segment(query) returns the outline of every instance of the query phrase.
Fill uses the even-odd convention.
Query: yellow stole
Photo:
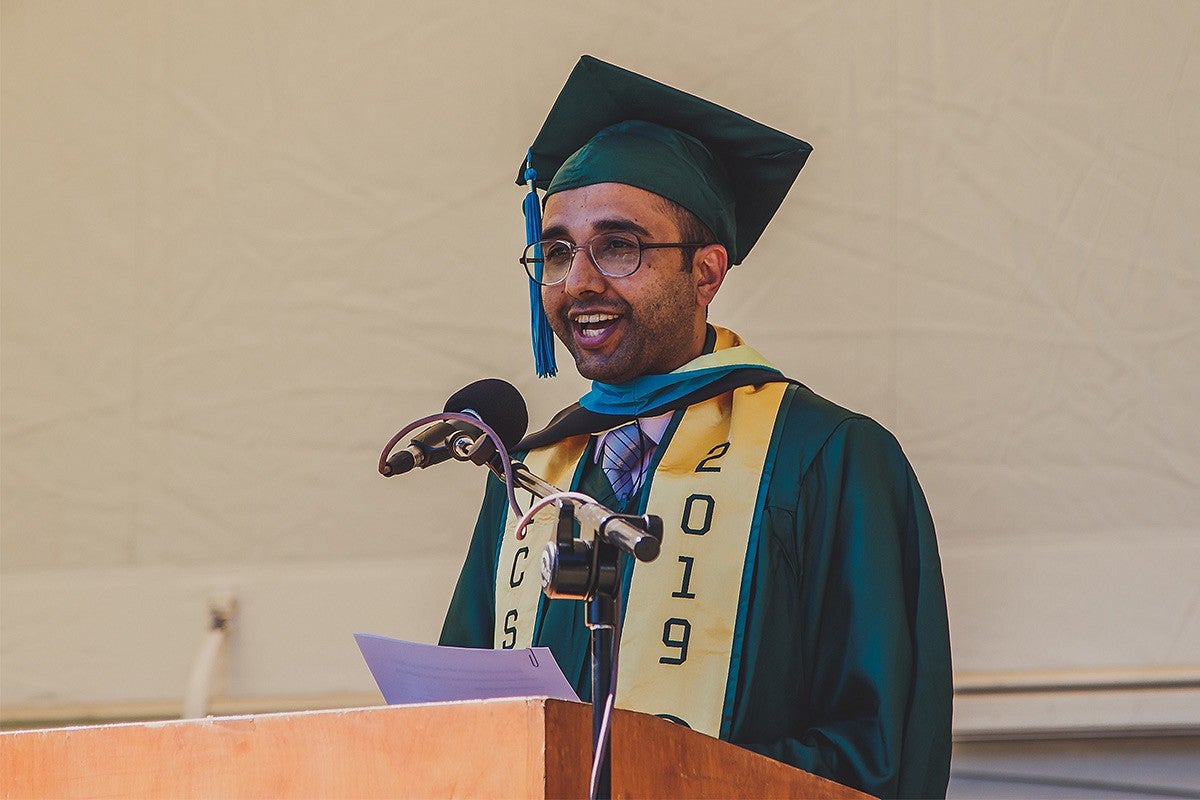
[[[787,384],[782,382],[743,387],[688,407],[660,457],[650,481],[646,510],[664,518],[664,542],[655,562],[634,564],[621,635],[617,706],[669,717],[714,737],[722,732],[727,696],[732,696],[739,658],[735,648],[741,634],[739,610],[750,573],[762,500],[769,479],[771,438]],[[539,561],[546,543],[553,539],[555,516],[552,508],[530,527],[524,540],[514,538],[515,519],[508,513],[497,568],[495,648],[531,647],[541,592]],[[529,453],[524,462],[532,471],[560,488],[576,484],[589,437],[581,434]]]

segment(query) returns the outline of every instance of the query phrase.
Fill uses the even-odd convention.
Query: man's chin
[[[572,351],[576,367],[580,375],[586,379],[603,383],[615,384],[627,382],[637,375],[629,375],[630,371],[628,366],[611,357],[591,353]]]

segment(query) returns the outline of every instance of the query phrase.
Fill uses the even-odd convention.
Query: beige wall
[[[532,379],[523,284],[515,259],[523,240],[516,167],[574,59],[586,51],[741,110],[815,144],[810,164],[749,261],[731,275],[712,314],[818,392],[879,419],[899,436],[923,481],[940,528],[960,682],[959,731],[1032,727],[1200,726],[1200,316],[1200,154],[1200,5],[1190,2],[842,3],[5,2],[2,34],[2,518],[0,522],[0,701],[8,718],[110,704],[168,709],[178,702],[206,625],[209,596],[232,591],[238,599],[223,694],[263,708],[373,698],[373,685],[350,637],[357,629],[433,641],[465,547],[483,474],[461,464],[389,482],[373,471],[380,446],[406,422],[437,409],[453,389],[488,374],[517,382],[540,421],[581,392],[578,378]],[[991,691],[1000,683],[1131,684],[1090,694],[1017,695]]]

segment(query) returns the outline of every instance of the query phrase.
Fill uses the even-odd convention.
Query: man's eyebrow
[[[565,226],[557,225],[552,227],[543,228],[541,236],[542,240],[559,239],[566,239],[567,230]]]
[[[651,238],[650,232],[642,226],[631,220],[620,218],[615,218],[598,221],[595,225],[596,229],[603,232],[614,231],[626,231],[635,233],[647,238]]]
[[[635,233],[644,238],[653,238],[648,230],[634,221],[623,218],[607,218],[593,223],[593,228],[598,232],[625,231]],[[542,239],[569,239],[567,226],[555,225],[542,230]]]

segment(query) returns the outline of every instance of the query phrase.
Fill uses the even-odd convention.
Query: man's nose
[[[604,277],[595,264],[587,247],[581,247],[573,253],[572,262],[566,278],[564,287],[568,294],[578,297],[591,293],[601,293],[604,289]]]

